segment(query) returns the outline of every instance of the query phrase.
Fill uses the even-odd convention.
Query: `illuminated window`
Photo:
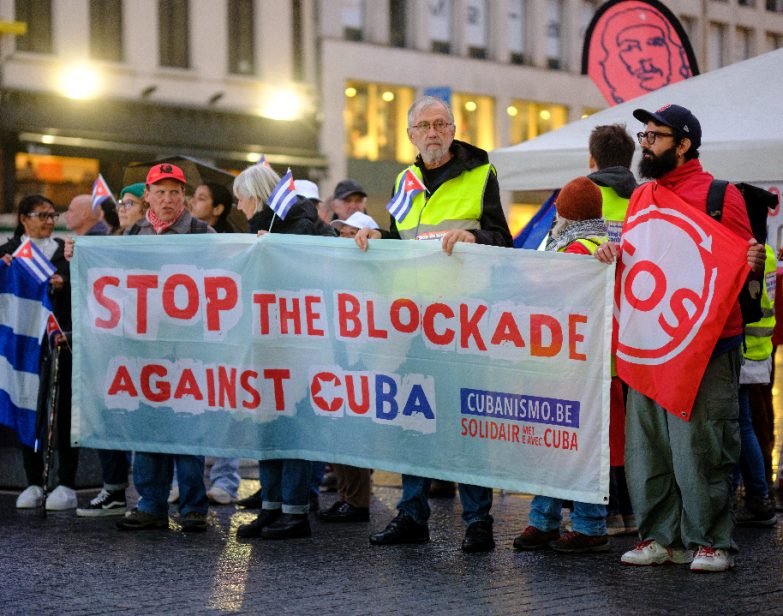
[[[455,117],[456,133],[456,138],[467,142],[489,151],[495,148],[494,98],[487,96],[463,93],[452,93],[452,109]]]
[[[414,99],[414,90],[410,88],[363,82],[347,82],[345,90],[344,124],[346,128],[346,153],[349,158],[369,160],[373,161],[382,160],[409,162],[415,158],[415,149],[407,137],[407,112]]]
[[[99,172],[99,163],[97,159],[35,154],[21,152],[16,154],[15,164],[16,168],[16,191],[15,202],[25,195],[34,194],[42,194],[51,200],[61,210],[65,209],[72,198],[77,195],[91,192],[92,185]]]
[[[583,107],[581,117],[579,118],[583,119],[592,115],[598,112],[602,110],[599,108],[587,107]]]
[[[512,143],[517,143],[531,139],[539,135],[561,127],[568,122],[568,107],[561,105],[528,101],[514,100],[507,110],[511,132],[510,139]]]

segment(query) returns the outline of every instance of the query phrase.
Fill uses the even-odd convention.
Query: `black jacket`
[[[310,200],[301,196],[297,196],[296,200],[290,209],[285,219],[281,219],[266,205],[249,220],[250,231],[255,234],[260,230],[276,233],[303,235],[319,235],[333,237],[338,235],[334,228],[324,222],[319,218],[316,208]]]

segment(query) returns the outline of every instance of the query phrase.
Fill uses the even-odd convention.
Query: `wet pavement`
[[[687,567],[630,567],[619,564],[619,556],[635,542],[631,537],[611,538],[611,552],[591,555],[559,555],[549,550],[529,553],[513,551],[512,540],[526,524],[530,496],[496,493],[494,508],[497,547],[492,553],[467,555],[458,549],[463,533],[458,499],[432,499],[431,544],[381,547],[368,545],[368,533],[383,527],[395,513],[394,505],[400,494],[392,475],[377,477],[369,523],[321,524],[312,515],[313,538],[286,541],[236,540],[236,527],[253,519],[256,513],[228,505],[211,508],[207,533],[187,535],[178,529],[174,507],[169,531],[120,532],[114,528],[115,518],[81,519],[72,512],[52,513],[45,519],[35,512],[14,509],[15,493],[0,493],[0,614],[153,614],[240,613],[289,614],[574,614],[783,614],[783,525],[770,529],[738,529],[735,537],[741,548],[734,571],[720,574],[692,574]],[[257,488],[257,481],[243,480],[240,497]],[[86,503],[97,491],[80,491],[80,502]],[[331,505],[337,495],[323,494],[321,506]]]

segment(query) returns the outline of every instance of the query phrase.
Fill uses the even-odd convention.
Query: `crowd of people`
[[[610,410],[610,500],[608,506],[535,495],[527,525],[512,543],[517,550],[551,549],[564,553],[606,552],[610,535],[637,534],[641,541],[620,560],[629,565],[688,564],[693,571],[725,571],[733,566],[735,523],[766,527],[776,525],[772,461],[772,408],[775,254],[754,240],[741,194],[730,184],[723,198],[721,223],[747,245],[747,262],[755,273],[766,270],[761,321],[744,325],[738,304],[733,308],[709,361],[688,421],[672,415],[652,399],[621,382],[613,371]],[[408,113],[408,137],[419,153],[413,165],[397,176],[392,193],[398,193],[407,173],[413,172],[426,189],[413,196],[410,210],[401,221],[392,217],[386,230],[366,213],[367,193],[351,178],[337,183],[333,197],[324,202],[315,183],[297,179],[295,202],[283,220],[266,203],[281,177],[267,164],[252,165],[233,180],[233,195],[222,184],[202,183],[188,196],[186,176],[178,166],[162,162],[151,167],[144,182],[123,187],[116,205],[109,197],[96,208],[89,194],[73,198],[64,217],[73,235],[156,235],[246,232],[232,221],[232,213],[241,212],[251,234],[282,233],[352,238],[361,251],[370,250],[374,242],[392,240],[434,240],[449,256],[458,242],[511,247],[512,239],[502,206],[496,172],[484,150],[456,139],[453,111],[442,100],[427,96],[415,100]],[[59,460],[57,486],[44,503],[48,510],[75,509],[81,517],[118,516],[117,527],[127,531],[169,528],[169,504],[177,503],[183,532],[205,531],[209,504],[226,505],[237,503],[240,459],[215,459],[206,482],[203,456],[100,450],[103,488],[94,499],[78,508],[74,483],[78,451],[69,445],[70,403],[70,352],[59,354],[62,374],[58,413]],[[630,167],[636,146],[623,125],[597,126],[590,136],[584,176],[572,179],[556,195],[556,219],[542,250],[584,255],[608,264],[622,259],[621,236],[626,210],[637,184]],[[324,463],[280,458],[259,462],[260,491],[237,504],[260,509],[258,517],[237,529],[239,538],[290,539],[311,536],[309,512],[328,523],[367,523],[370,519],[372,470],[337,464],[331,466],[339,497],[331,507],[317,511],[319,485],[324,481]],[[701,126],[692,112],[676,104],[653,111],[637,109],[633,115],[644,127],[636,136],[642,153],[638,176],[667,187],[692,207],[705,212],[712,177],[700,165]],[[19,245],[30,238],[58,269],[49,283],[55,314],[64,329],[71,329],[69,263],[75,243],[52,238],[57,213],[51,201],[38,194],[20,200],[16,233],[0,250],[6,265]],[[404,474],[397,516],[368,538],[375,545],[429,542],[431,478]],[[491,487],[440,482],[438,493],[459,494],[466,528],[461,547],[467,553],[494,549]],[[43,499],[42,456],[25,447],[23,451],[28,486],[17,498],[18,508],[39,507]],[[126,492],[130,470],[140,500],[133,510],[127,508]],[[562,531],[562,509],[571,508],[570,527]],[[744,506],[736,507],[740,480],[744,491]]]

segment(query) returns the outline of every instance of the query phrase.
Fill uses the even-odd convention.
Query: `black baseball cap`
[[[642,109],[637,109],[633,111],[633,116],[638,120],[644,123],[651,121],[658,124],[670,127],[680,136],[690,138],[692,149],[697,150],[701,144],[701,137],[702,133],[700,123],[689,109],[683,107],[675,104],[670,104],[662,107],[654,112],[652,112]]]
[[[344,199],[353,194],[359,194],[366,198],[366,193],[360,184],[354,180],[350,179],[346,179],[338,183],[333,194],[335,199]]]

